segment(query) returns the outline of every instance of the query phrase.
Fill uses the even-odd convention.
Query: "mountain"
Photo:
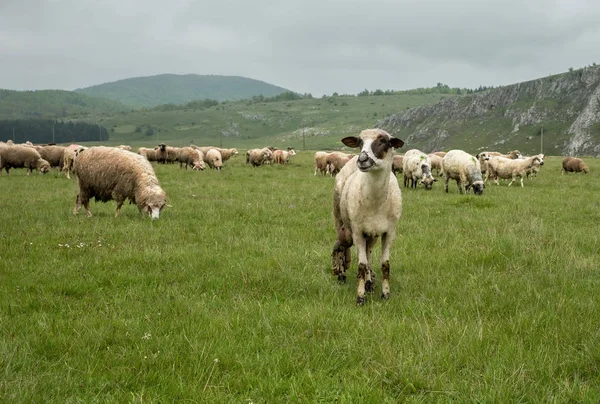
[[[131,78],[74,90],[78,93],[113,100],[135,107],[152,107],[164,104],[184,104],[191,101],[208,99],[220,101],[233,101],[250,98],[256,96],[273,97],[289,90],[257,80],[235,76],[204,75],[189,74],[185,75],[164,74],[155,76]]]
[[[54,90],[17,91],[0,89],[0,119],[40,119],[70,118],[83,115],[104,113],[107,114],[119,113],[132,109],[115,101],[92,97],[82,94],[78,94],[70,91]]]
[[[529,154],[542,152],[552,155],[600,155],[600,66],[590,66],[556,75],[493,89],[480,93],[444,99],[436,103],[420,106],[391,115],[378,121],[376,125],[402,138],[409,147],[428,151],[460,148],[472,152],[481,151],[485,149],[506,152],[513,149]]]

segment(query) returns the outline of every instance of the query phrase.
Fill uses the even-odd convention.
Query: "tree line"
[[[35,144],[60,143],[72,143],[96,141],[109,141],[109,132],[101,125],[82,122],[29,119],[21,120],[0,120],[0,140],[5,141],[12,140],[16,143],[23,143],[29,141]]]

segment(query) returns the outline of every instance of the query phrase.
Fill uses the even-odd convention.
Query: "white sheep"
[[[205,154],[204,159],[204,161],[208,164],[210,168],[216,169],[217,171],[221,171],[223,164],[221,153],[217,150],[215,149],[211,149]]]
[[[403,147],[404,142],[380,129],[370,129],[362,131],[358,137],[347,137],[341,140],[348,147],[361,148],[360,154],[351,159],[342,169],[336,178],[334,193],[334,217],[337,239],[332,252],[332,260],[333,272],[340,282],[345,282],[347,270],[351,260],[350,247],[355,243],[358,254],[357,299],[357,306],[365,303],[365,292],[373,290],[373,272],[371,264],[371,250],[380,235],[382,242],[381,264],[382,274],[382,299],[388,299],[390,291],[389,281],[390,273],[390,251],[396,236],[396,225],[401,215],[402,203],[401,192],[396,179],[391,170],[392,166],[393,148]]]
[[[266,163],[271,156],[273,152],[267,147],[260,149],[249,149],[246,154],[246,164],[250,164],[254,167],[260,166]]]
[[[494,178],[496,184],[499,185],[498,178],[505,179],[512,179],[508,186],[511,186],[518,176],[520,179],[521,187],[523,187],[523,179],[526,175],[527,170],[533,166],[535,160],[538,160],[540,165],[544,165],[543,158],[537,155],[522,159],[511,159],[499,156],[491,156],[488,163],[488,169],[486,175],[486,182],[490,177]]]
[[[416,188],[418,183],[423,184],[426,190],[431,190],[432,188],[433,182],[437,182],[437,179],[432,176],[431,169],[431,163],[429,157],[424,153],[417,149],[412,149],[404,153],[403,161],[403,165],[404,187],[410,186],[412,188]]]
[[[431,171],[436,170],[437,175],[439,176],[439,175],[442,170],[442,159],[444,158],[435,153],[429,153],[428,156],[430,160],[431,166]],[[436,152],[439,153],[441,152]]]
[[[329,154],[328,152],[321,151],[317,151],[314,155],[314,161],[315,167],[314,172],[314,176],[316,176],[318,172],[324,175],[327,173],[327,165],[326,161]]]
[[[482,176],[479,159],[461,150],[450,150],[442,160],[442,174],[445,179],[445,192],[448,193],[448,183],[450,179],[456,180],[459,192],[463,194],[463,186],[465,191],[468,195],[472,186],[475,195],[482,195],[484,188],[484,182]]]

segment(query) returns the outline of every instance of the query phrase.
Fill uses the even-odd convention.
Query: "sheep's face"
[[[166,195],[163,191],[147,199],[141,210],[150,216],[153,221],[159,218],[161,212],[164,208],[166,204]]]
[[[432,176],[425,176],[421,179],[420,183],[423,184],[425,189],[427,190],[431,190],[434,182],[437,182],[437,179]]]
[[[482,195],[485,187],[485,185],[483,181],[478,181],[472,184],[472,186],[473,190],[476,195]]]
[[[49,172],[51,168],[49,163],[44,160],[40,160],[39,162],[38,160],[38,170],[41,172],[39,173],[45,174]]]
[[[479,154],[475,157],[481,162],[484,161],[488,161],[490,159],[490,155],[488,153],[484,152],[483,152]]]
[[[357,165],[360,171],[364,172],[372,170],[378,170],[387,166],[391,167],[392,154],[390,152],[390,148],[399,148],[403,146],[404,142],[400,139],[391,137],[387,132],[377,129],[363,130],[359,137],[346,137],[341,140],[346,146],[356,148],[362,148],[357,160]]]

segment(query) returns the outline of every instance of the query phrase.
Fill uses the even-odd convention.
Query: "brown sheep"
[[[83,204],[88,217],[92,216],[89,206],[89,202],[92,197],[97,201],[105,202],[112,200],[117,201],[116,218],[126,198],[138,206],[140,214],[147,213],[153,220],[158,219],[161,211],[166,204],[166,195],[159,183],[151,164],[144,157],[131,152],[110,147],[98,146],[79,151],[74,163],[74,169],[77,173],[79,188],[75,207],[73,213],[77,214]]]
[[[441,152],[437,152],[437,153],[433,153],[429,154],[428,156],[430,159],[431,164],[431,168],[432,172],[435,169],[438,176],[442,170],[442,161],[443,157],[441,157],[437,154],[438,153],[442,153]]]
[[[45,146],[35,146],[35,149],[39,152],[41,156],[44,160],[48,161],[51,167],[57,167],[61,172],[64,164],[64,152],[66,147],[62,146],[52,145],[47,145]]]
[[[403,160],[404,156],[400,154],[393,154],[392,172],[396,175],[403,172]]]
[[[333,177],[337,175],[347,162],[351,160],[354,155],[340,152],[333,152],[328,155],[326,159],[327,173]]]
[[[246,153],[246,164],[250,164],[254,167],[260,166],[266,163],[270,158],[273,152],[267,147],[260,149],[249,149]]]
[[[585,174],[589,173],[589,169],[582,159],[568,156],[563,159],[562,164],[561,174],[568,172],[582,172]]]
[[[26,168],[28,176],[35,168],[43,174],[47,173],[51,168],[48,161],[44,160],[36,149],[30,146],[16,145],[0,147],[0,174],[3,167],[8,175],[10,168]]]
[[[180,164],[180,168],[185,164],[186,171],[189,164],[193,170],[205,170],[204,156],[201,150],[190,147],[184,147],[179,149],[178,160]]]

